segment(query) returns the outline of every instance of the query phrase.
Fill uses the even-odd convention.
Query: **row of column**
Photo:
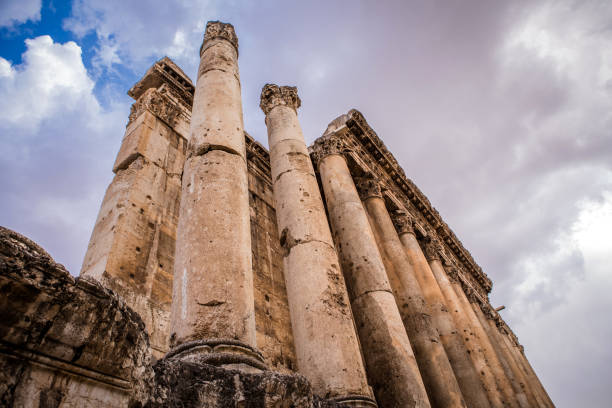
[[[323,137],[315,143],[314,152],[329,215],[329,223],[313,167],[297,117],[300,102],[296,88],[270,85],[263,87],[260,106],[266,115],[273,187],[292,327],[295,341],[298,370],[309,379],[318,394],[347,406],[374,407],[377,401],[383,407],[509,407],[550,406],[542,393],[533,391],[533,380],[525,363],[493,327],[480,309],[472,308],[462,288],[448,278],[439,257],[440,247],[432,239],[423,253],[406,214],[389,214],[376,179],[365,177],[354,180],[345,159],[343,139],[337,132]],[[247,173],[238,64],[238,42],[231,24],[208,22],[202,48],[191,121],[191,136],[183,173],[182,198],[178,225],[172,311],[170,356],[252,371],[266,369],[261,354],[256,350]]]

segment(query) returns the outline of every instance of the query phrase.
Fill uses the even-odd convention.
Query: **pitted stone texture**
[[[151,361],[147,336],[143,322],[119,297],[93,280],[86,278],[75,279],[36,244],[13,231],[0,227],[0,331],[0,405],[20,407],[59,406],[87,406],[116,407],[146,400],[144,383],[152,380]]]
[[[255,345],[255,324],[251,257],[250,226],[246,164],[241,157],[222,151],[214,150],[202,156],[193,156],[186,161],[183,182],[181,205],[181,215],[179,219],[173,291],[171,343],[178,344],[188,341],[211,338],[229,338],[243,341],[248,344]]]
[[[174,359],[162,359],[154,367],[156,375],[156,386],[150,399],[144,406],[148,408],[193,408],[198,407],[221,408],[231,407],[260,408],[340,408],[339,404],[320,398],[313,393],[313,389],[304,377],[294,374],[282,374],[268,371],[258,374],[248,374],[237,371],[223,369],[195,362],[185,362]]]

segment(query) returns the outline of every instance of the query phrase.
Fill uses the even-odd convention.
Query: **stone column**
[[[182,193],[177,232],[171,327],[171,342],[174,348],[168,355],[202,360],[223,365],[235,363],[243,368],[245,364],[264,369],[261,356],[256,350],[253,285],[247,171],[240,84],[237,61],[238,55],[238,42],[232,25],[218,22],[208,22],[204,38],[192,112],[189,145],[182,178]]]
[[[318,394],[352,406],[358,401],[361,406],[376,406],[371,397],[356,335],[347,293],[316,178],[298,119],[296,110],[301,104],[295,87],[280,87],[268,84],[262,90],[260,106],[266,115],[270,153],[270,157],[277,221],[281,244],[284,250],[284,271],[299,372],[308,378]]]
[[[356,182],[361,198],[370,217],[372,228],[377,239],[383,257],[387,259],[386,268],[406,330],[414,350],[416,359],[432,405],[436,407],[451,407],[466,406],[458,383],[437,331],[432,321],[431,316],[422,292],[385,205],[378,182],[371,177],[363,177]]]
[[[449,309],[454,319],[457,326],[461,331],[466,345],[470,351],[470,355],[477,370],[480,374],[480,378],[492,407],[497,408],[504,406],[503,399],[499,391],[492,372],[489,366],[481,344],[481,340],[473,326],[473,322],[470,318],[471,310],[464,309],[469,306],[469,302],[461,302],[458,294],[451,285],[451,281],[456,282],[456,273],[450,273],[448,275],[436,267],[432,271],[449,306]]]
[[[432,315],[432,320],[439,333],[442,343],[449,359],[465,400],[469,407],[490,407],[488,399],[478,374],[470,358],[468,351],[456,326],[440,288],[427,261],[440,263],[436,248],[432,248],[426,253],[430,256],[426,258],[415,236],[412,217],[404,212],[395,212],[392,217],[407,256],[414,270],[416,278],[421,288]]]
[[[525,408],[529,406],[527,396],[511,368],[497,340],[488,323],[488,319],[485,315],[482,309],[483,307],[481,303],[477,302],[471,304],[489,340],[494,352],[496,355],[507,380],[511,385],[516,401],[521,408]]]
[[[351,305],[364,355],[368,374],[378,402],[384,407],[430,407],[426,391],[407,335],[386,274],[385,268],[366,214],[361,202],[345,159],[342,154],[343,146],[341,137],[333,134],[318,139],[313,148],[319,171],[331,223],[351,301]]]
[[[489,335],[492,343],[499,355],[505,370],[510,370],[513,380],[520,388],[527,401],[526,406],[533,407],[537,407],[541,405],[533,393],[525,376],[519,367],[503,339],[495,322],[495,313],[490,305],[486,310],[486,325],[485,329]]]
[[[478,341],[478,345],[485,357],[492,376],[486,379],[493,378],[497,389],[499,398],[503,401],[503,406],[516,407],[517,403],[511,385],[508,381],[498,359],[488,336],[471,306],[471,302],[476,298],[470,294],[470,300],[462,288],[457,278],[453,283],[453,289],[462,307],[464,313],[468,318],[470,322],[471,328],[473,330]],[[444,269],[435,271],[436,276],[446,276]],[[457,273],[453,270],[452,275],[458,277]]]
[[[539,404],[538,406],[554,408],[555,406],[525,356],[523,348],[518,342],[515,336],[505,324],[499,315],[497,315],[496,324],[501,332],[500,334],[508,348],[511,352],[518,366],[525,376],[527,382]]]

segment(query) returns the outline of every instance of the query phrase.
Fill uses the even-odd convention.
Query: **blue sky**
[[[259,2],[166,0],[76,0],[72,1],[6,0],[0,6],[0,223],[37,241],[74,274],[78,273],[127,121],[131,100],[125,93],[156,59],[168,55],[193,78],[205,22],[217,19],[234,23],[240,42],[240,67],[246,131],[267,146],[264,117],[258,106],[261,87],[267,82],[297,86],[302,103],[299,116],[308,143],[317,138],[331,120],[353,108],[360,110],[399,161],[406,173],[423,191],[494,282],[491,303],[508,307],[502,313],[525,346],[528,356],[558,407],[608,407],[612,374],[612,320],[607,312],[612,308],[612,271],[610,267],[612,216],[612,6],[609,1],[393,1]]]

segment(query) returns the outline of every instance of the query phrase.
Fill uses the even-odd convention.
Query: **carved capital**
[[[238,39],[235,33],[233,25],[228,23],[223,23],[219,21],[209,21],[207,23],[202,46],[200,50],[200,55],[206,47],[207,43],[214,39],[223,39],[229,41],[233,45],[238,53]]]
[[[451,267],[446,269],[447,275],[449,279],[452,283],[456,283],[459,282],[459,274],[456,268],[455,267]]]
[[[400,210],[392,212],[391,217],[394,225],[398,233],[398,234],[409,233],[414,234],[414,218],[410,214]]]
[[[131,107],[129,118],[128,126],[146,110],[149,111],[167,124],[172,128],[176,124],[176,120],[181,112],[181,108],[166,95],[166,91],[163,89],[156,89],[150,88],[142,94],[139,98]]]
[[[382,189],[380,183],[371,175],[367,175],[363,177],[359,177],[355,178],[355,184],[361,200],[365,200],[368,198],[375,197],[382,198]]]
[[[286,106],[292,108],[295,112],[301,105],[301,101],[297,92],[297,87],[285,86],[280,86],[273,84],[266,84],[262,89],[260,100],[260,107],[266,116],[275,106]]]
[[[479,304],[479,299],[474,289],[468,286],[464,286],[464,291],[470,303]]]
[[[424,246],[424,250],[425,256],[428,261],[441,260],[444,253],[444,249],[443,246],[438,239],[434,237],[430,237],[429,239],[425,241]]]
[[[318,167],[321,160],[328,156],[333,155],[343,155],[347,151],[348,147],[345,142],[343,138],[342,138],[336,134],[331,134],[331,135],[318,138],[314,143],[312,147],[312,154],[313,164]]]

